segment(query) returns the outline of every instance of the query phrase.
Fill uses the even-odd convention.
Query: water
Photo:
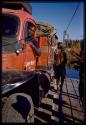
[[[72,78],[79,79],[79,71],[76,70],[72,68],[71,69],[67,68],[66,69],[66,77],[68,78]]]

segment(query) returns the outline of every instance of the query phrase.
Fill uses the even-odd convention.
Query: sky
[[[55,2],[49,3],[50,2],[46,3],[42,3],[44,2],[39,3],[37,2],[38,3],[33,2],[35,3],[30,3],[32,7],[32,14],[34,18],[38,21],[39,21],[51,24],[52,25],[57,29],[57,34],[60,42],[63,42],[63,35],[64,29],[65,31],[75,11],[76,7],[78,4],[78,2],[61,2],[53,3]],[[69,39],[75,40],[79,40],[83,38],[83,31],[84,27],[83,29],[84,23],[84,3],[82,2],[81,1],[78,9],[67,31],[67,32],[69,35]]]

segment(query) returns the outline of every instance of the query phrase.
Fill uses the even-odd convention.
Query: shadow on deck
[[[64,83],[63,88],[58,91],[56,90],[57,86],[54,82],[52,83],[51,84],[50,91],[49,89],[47,97],[43,98],[41,104],[39,108],[35,108],[35,123],[50,123],[48,122],[55,123],[83,123],[84,121],[84,113],[83,108],[80,101],[78,89],[79,80],[75,79],[67,78]]]

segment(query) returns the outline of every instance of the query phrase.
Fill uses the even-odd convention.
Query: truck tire
[[[22,93],[17,93],[10,95],[7,99],[7,100],[4,105],[2,109],[2,123],[34,123],[34,108],[32,100],[30,96],[26,94]]]

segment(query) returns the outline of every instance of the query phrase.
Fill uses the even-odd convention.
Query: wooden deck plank
[[[60,123],[58,122],[62,119],[63,122],[66,123],[80,123],[84,121],[84,111],[83,113],[82,108],[80,104],[79,95],[78,88],[79,80],[75,79],[66,78],[64,83],[63,85],[62,92],[58,91],[60,92],[56,91],[57,86],[56,83],[52,82],[53,83],[49,85],[52,87],[49,87],[54,89],[50,89],[48,92],[48,96],[46,98],[42,99],[42,103],[46,104],[50,106],[51,104],[52,108],[53,109],[49,109],[49,112],[48,110],[47,112],[48,108],[47,106],[47,111],[45,108],[44,110],[42,108],[41,113],[42,111],[44,112],[46,110],[46,112],[50,114],[51,116],[51,120],[56,121],[54,122]],[[52,97],[54,98],[50,98],[50,95],[54,96]],[[63,114],[61,119],[61,117],[60,115],[61,115],[61,113]],[[46,122],[48,122],[47,120]]]

